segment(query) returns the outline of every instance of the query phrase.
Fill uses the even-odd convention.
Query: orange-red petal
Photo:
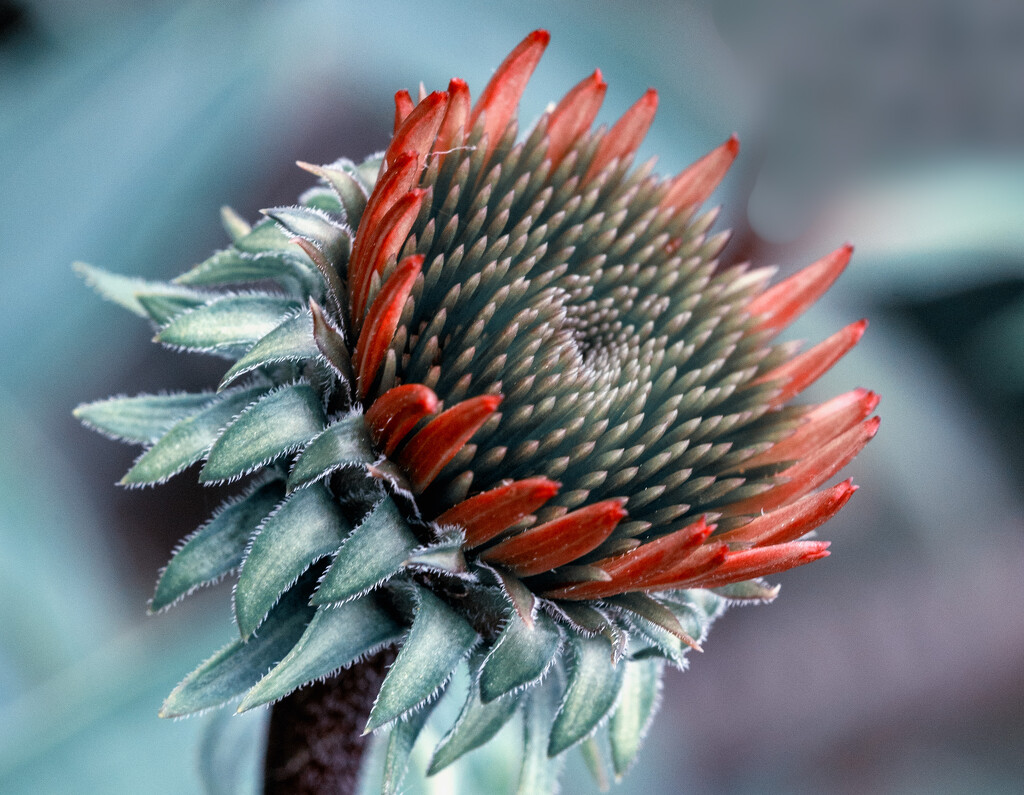
[[[414,104],[412,99],[408,91],[403,89],[395,93],[395,101],[394,132],[397,132],[401,125],[413,110]]]
[[[727,141],[692,164],[674,178],[666,195],[661,203],[661,207],[683,209],[701,204],[709,197],[724,177],[739,151],[739,140],[734,134]]]
[[[524,531],[500,543],[482,553],[481,559],[506,566],[519,576],[532,576],[572,562],[598,546],[609,536],[621,519],[627,515],[623,507],[625,499],[612,499],[586,506],[556,519]]]
[[[725,562],[700,582],[700,587],[710,588],[774,574],[829,556],[828,547],[830,542],[816,541],[793,541],[786,543],[730,552]]]
[[[398,456],[397,462],[407,474],[415,493],[422,492],[437,476],[448,462],[457,454],[473,435],[496,410],[501,401],[501,396],[486,395],[463,401],[434,418],[409,441]]]
[[[591,161],[583,181],[587,182],[612,163],[634,153],[646,135],[653,121],[658,106],[658,95],[656,90],[650,88],[615,124],[601,140]]]
[[[366,412],[365,421],[375,444],[383,451],[386,456],[390,456],[409,432],[424,418],[435,412],[439,401],[434,391],[422,384],[407,384],[394,387],[377,398]]]
[[[849,479],[828,489],[810,494],[782,508],[757,516],[745,525],[716,536],[716,541],[755,547],[783,543],[796,540],[829,520],[847,503],[857,488]]]
[[[471,548],[487,542],[535,511],[557,494],[560,484],[545,477],[536,477],[513,482],[462,501],[443,513],[435,520],[437,524],[461,526],[465,533],[465,547]]]
[[[752,299],[746,308],[749,314],[761,317],[757,328],[779,331],[786,327],[818,299],[827,290],[843,271],[849,262],[854,248],[847,244],[806,267]]]
[[[572,146],[591,126],[603,102],[607,87],[599,69],[569,91],[551,113],[547,129],[548,143],[547,157],[552,161],[552,169],[556,168]]]
[[[412,151],[416,154],[421,167],[432,147],[446,109],[448,101],[448,92],[433,92],[414,107],[397,130],[385,154],[385,162],[389,169],[403,153]]]

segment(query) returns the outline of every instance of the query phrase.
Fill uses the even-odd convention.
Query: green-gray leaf
[[[490,702],[512,691],[526,687],[539,681],[547,671],[556,656],[561,643],[561,635],[556,624],[544,613],[537,613],[532,629],[514,611],[506,627],[483,664],[480,677],[480,689],[483,702]]]
[[[616,778],[621,778],[628,770],[635,758],[657,710],[664,664],[660,659],[628,661],[623,679],[622,695],[609,723],[609,738],[612,751],[612,759]]]
[[[90,428],[110,437],[128,442],[145,444],[154,443],[177,422],[197,412],[215,399],[212,393],[176,393],[164,395],[151,395],[143,394],[132,397],[116,397],[80,405],[74,411],[74,416]]]
[[[278,700],[310,681],[330,675],[370,652],[396,639],[402,629],[377,602],[374,597],[367,597],[336,607],[320,607],[303,634],[283,660],[246,695],[239,708],[239,712]]]
[[[244,497],[230,501],[221,507],[210,520],[191,535],[174,555],[160,576],[150,607],[152,611],[161,610],[199,586],[215,580],[241,565],[248,539],[263,520],[284,497],[283,483],[277,480],[252,489]]]
[[[209,302],[212,297],[207,294],[197,293],[191,296],[169,295],[159,292],[151,294],[143,291],[137,291],[136,298],[154,324],[162,327],[187,310],[191,310]]]
[[[522,702],[520,695],[513,695],[486,703],[481,701],[478,684],[473,683],[457,721],[439,743],[435,750],[428,769],[428,775],[433,775],[462,756],[489,741],[513,716]]]
[[[590,734],[611,709],[619,693],[625,668],[625,661],[613,662],[613,648],[611,642],[603,636],[587,638],[572,634],[569,645],[573,648],[573,661],[565,694],[553,724],[548,749],[549,756],[554,756],[569,748]]]
[[[427,589],[417,589],[418,604],[412,628],[395,661],[385,678],[367,723],[367,731],[372,731],[410,712],[431,699],[442,688],[458,665],[468,654],[477,641],[477,635],[471,625]]]
[[[280,324],[283,316],[295,311],[300,305],[292,299],[280,295],[260,294],[239,294],[223,296],[203,305],[178,315],[157,333],[156,340],[165,344],[202,352],[214,352],[230,354],[250,347]]]
[[[295,246],[291,246],[290,250],[273,253],[246,253],[233,248],[221,250],[175,279],[175,284],[205,286],[258,281],[269,279],[277,281],[287,288],[294,284],[307,291],[319,281],[319,276],[308,264],[304,254]]]
[[[550,734],[558,702],[558,690],[554,682],[549,681],[543,686],[535,689],[527,696],[528,700],[525,709],[524,732],[524,753],[522,767],[515,795],[552,795],[557,791],[559,774],[564,757],[550,759],[547,752]]]
[[[286,319],[272,331],[262,338],[230,368],[223,378],[219,388],[222,389],[241,376],[263,366],[286,361],[297,362],[319,358],[319,351],[313,336],[312,318],[309,311],[305,310],[297,315]]]
[[[237,478],[299,448],[322,430],[326,421],[319,397],[307,384],[295,384],[278,389],[266,395],[239,415],[226,429],[210,450],[207,462],[200,473],[199,480],[205,483]]]
[[[361,413],[352,413],[333,423],[308,444],[298,457],[289,476],[288,489],[298,489],[320,480],[341,468],[348,466],[356,466],[372,462],[376,457]]]
[[[351,236],[346,228],[335,223],[321,211],[306,207],[278,207],[262,211],[278,223],[294,236],[301,237],[313,243],[333,262],[343,261],[347,260],[351,245]]]
[[[249,233],[235,241],[235,246],[241,251],[249,253],[276,252],[285,251],[294,253],[298,250],[291,240],[290,236],[286,234],[271,220],[265,220],[256,224]]]
[[[76,273],[93,289],[102,297],[127,309],[140,317],[149,318],[150,314],[139,300],[138,295],[174,297],[189,300],[196,299],[202,301],[209,300],[210,296],[176,284],[148,281],[140,278],[121,276],[81,262],[77,262],[72,266]]]
[[[383,782],[381,795],[397,795],[401,790],[401,785],[407,770],[412,749],[431,711],[432,704],[410,715],[403,721],[399,721],[392,729],[389,736],[385,753]]]
[[[312,600],[314,604],[326,604],[340,602],[367,591],[395,574],[418,545],[416,538],[390,498],[384,498],[347,539],[332,563]]]
[[[153,484],[163,482],[202,458],[211,448],[227,424],[265,389],[257,387],[253,388],[226,391],[213,401],[211,405],[192,416],[178,422],[141,456],[120,482],[124,485]]]
[[[300,639],[315,611],[304,600],[305,589],[294,589],[269,615],[258,636],[247,642],[235,640],[201,665],[173,690],[165,702],[160,713],[162,717],[176,717],[220,705],[244,692],[260,681],[268,669],[282,660]]]
[[[360,183],[346,170],[332,166],[325,166],[320,168],[318,172],[334,189],[341,201],[348,222],[354,229],[358,224],[367,202],[367,194]]]
[[[318,486],[293,494],[267,519],[254,537],[244,560],[234,594],[235,615],[242,638],[248,638],[257,628],[281,595],[313,562],[336,551],[351,528],[342,515],[336,501],[326,488]]]

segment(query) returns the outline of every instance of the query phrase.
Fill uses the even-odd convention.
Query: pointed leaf
[[[272,481],[249,491],[244,497],[225,503],[210,520],[191,535],[174,555],[161,575],[150,605],[151,612],[161,610],[200,585],[214,581],[241,565],[248,540],[258,526],[285,496],[281,481]]]
[[[252,226],[236,211],[228,205],[221,206],[220,214],[222,225],[232,241],[238,240],[248,234],[252,230]]]
[[[445,684],[460,662],[467,656],[477,640],[477,633],[464,619],[428,590],[417,588],[418,605],[411,630],[384,681],[370,714],[366,730],[372,731],[410,712],[433,698]]]
[[[232,353],[246,349],[271,332],[281,323],[282,317],[297,309],[299,305],[292,299],[280,295],[260,294],[240,294],[220,297],[204,305],[178,315],[157,334],[156,341],[196,351]]]
[[[312,600],[314,604],[326,604],[343,601],[372,588],[399,571],[403,563],[418,546],[418,541],[390,498],[384,498],[347,539],[325,575]]]
[[[239,708],[240,712],[280,699],[308,682],[328,676],[397,638],[402,629],[373,597],[367,597],[336,607],[320,607],[305,631],[285,658],[245,696]]]
[[[128,277],[112,273],[78,261],[72,266],[75,271],[86,283],[102,297],[127,309],[140,317],[149,318],[150,314],[138,299],[138,295],[175,297],[186,299],[196,299],[204,303],[210,296],[175,284],[149,281],[135,277]]]
[[[767,603],[772,601],[777,597],[781,586],[770,584],[760,579],[755,579],[733,583],[713,589],[714,593],[724,597],[731,602],[740,603]]]
[[[351,249],[351,238],[349,230],[333,221],[322,211],[306,207],[277,207],[262,211],[276,221],[292,235],[308,240],[313,243],[334,263],[346,261]]]
[[[232,248],[222,250],[175,278],[174,284],[201,286],[209,286],[267,280],[275,280],[287,287],[294,283],[307,291],[320,280],[297,245],[289,250],[273,253],[251,254]]]
[[[136,299],[146,312],[148,317],[158,326],[164,326],[184,312],[206,304],[210,300],[211,296],[207,294],[196,294],[188,296],[180,295],[168,295],[160,292],[152,294],[140,290],[136,292]]]
[[[290,490],[298,489],[313,483],[346,466],[357,466],[370,463],[376,459],[361,413],[352,413],[333,423],[309,443],[298,457],[289,476],[288,485]]]
[[[626,663],[620,660],[618,664],[613,663],[613,647],[609,640],[602,636],[587,638],[572,634],[569,643],[573,650],[573,661],[565,694],[552,728],[547,754],[554,756],[571,747],[590,734],[613,707],[621,687]]]
[[[315,561],[336,551],[351,528],[333,497],[322,485],[291,494],[264,523],[252,540],[241,570],[234,594],[235,615],[242,638],[248,638],[256,629],[284,591]]]
[[[163,395],[152,395],[142,394],[132,397],[116,397],[79,405],[73,412],[74,416],[90,428],[113,438],[136,443],[154,443],[177,422],[196,413],[216,398],[210,393],[176,393]]]
[[[579,747],[581,756],[598,789],[603,792],[609,790],[609,783],[606,773],[607,765],[597,736],[591,735],[582,742]]]
[[[660,696],[661,681],[664,665],[659,659],[647,659],[627,662],[622,687],[622,695],[609,723],[609,736],[616,779],[624,776],[635,759],[644,738],[656,713]]]
[[[384,763],[384,775],[381,795],[396,795],[400,792],[403,779],[408,768],[410,756],[414,745],[430,713],[432,704],[410,715],[403,721],[399,721],[391,730],[386,747]]]
[[[686,655],[692,647],[684,642],[678,635],[653,622],[634,613],[629,615],[629,622],[637,631],[640,636],[652,644],[658,655],[663,657],[681,669],[685,669],[687,665]],[[687,635],[699,643],[706,633],[707,628],[702,619],[703,613],[693,606],[672,601],[662,598],[661,605],[671,611]],[[642,653],[640,657],[646,657],[650,654]]]
[[[554,682],[550,681],[543,686],[535,689],[527,696],[528,700],[525,709],[524,732],[524,753],[522,767],[515,795],[554,795],[558,789],[559,774],[564,758],[551,759],[548,755],[549,740],[560,693]]]
[[[262,338],[242,357],[229,369],[222,380],[219,388],[223,388],[240,376],[266,365],[287,361],[298,362],[319,358],[319,351],[313,337],[312,318],[308,310],[285,320],[272,331]]]
[[[368,195],[359,181],[346,169],[334,166],[313,167],[309,168],[307,163],[302,165],[328,182],[338,195],[344,209],[346,220],[353,229],[357,227],[367,201]],[[348,168],[355,168],[350,163]]]
[[[656,625],[680,639],[683,643],[697,651],[701,651],[697,638],[693,637],[683,626],[673,611],[653,598],[637,591],[607,598],[605,601],[637,615]]]
[[[468,696],[456,722],[440,742],[435,750],[428,769],[428,775],[433,775],[462,756],[487,742],[511,719],[522,703],[518,694],[486,703],[481,702],[478,684],[474,682],[470,687]]]
[[[220,705],[251,688],[296,645],[312,617],[315,610],[306,604],[305,589],[294,589],[271,613],[263,624],[260,634],[247,642],[235,640],[201,665],[173,690],[165,702],[160,713],[161,717],[177,717]]]
[[[295,252],[295,247],[291,240],[291,236],[282,231],[280,227],[271,220],[265,220],[256,224],[249,233],[235,241],[235,246],[241,251],[249,253],[276,252],[284,251]]]
[[[250,472],[302,446],[323,429],[325,419],[319,396],[306,384],[298,384],[284,387],[269,393],[247,408],[227,427],[210,451],[207,462],[199,474],[200,483],[234,479]]]
[[[561,644],[561,635],[557,626],[545,613],[539,613],[535,618],[533,628],[527,626],[517,614],[513,613],[509,622],[483,664],[480,677],[480,691],[483,702],[490,702],[510,692],[528,687],[541,679],[555,659]]]
[[[467,573],[467,566],[462,545],[458,540],[440,543],[418,549],[402,564],[407,567],[419,567],[460,575]]]
[[[210,449],[228,423],[265,390],[260,387],[226,391],[213,401],[211,405],[192,416],[177,423],[140,457],[120,482],[124,485],[153,484],[163,482],[202,458]]]

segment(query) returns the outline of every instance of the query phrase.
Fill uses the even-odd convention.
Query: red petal
[[[549,522],[529,529],[490,548],[481,555],[481,559],[507,566],[518,576],[529,576],[541,573],[569,563],[597,547],[609,536],[621,519],[627,515],[623,507],[625,499],[612,499],[586,506]]]
[[[466,548],[478,546],[492,539],[527,516],[532,514],[556,494],[561,484],[544,477],[538,477],[513,482],[477,495],[459,503],[445,512],[434,521],[441,525],[459,525],[465,530]]]
[[[657,90],[649,89],[616,123],[600,142],[584,178],[584,183],[591,179],[614,161],[633,154],[639,146],[648,131],[656,113],[658,102]]]
[[[812,348],[759,377],[751,383],[758,384],[773,381],[782,381],[780,393],[772,398],[772,405],[781,405],[802,391],[827,371],[860,340],[867,327],[867,321],[863,319],[847,326]]]
[[[420,493],[434,480],[444,467],[461,449],[497,408],[502,400],[501,396],[487,395],[463,401],[434,418],[408,442],[396,461],[408,473],[414,493]]]
[[[448,92],[433,92],[418,104],[409,114],[395,134],[385,154],[385,161],[389,169],[403,153],[415,152],[421,167],[432,147],[448,102]]]
[[[392,166],[381,176],[370,195],[361,217],[348,267],[348,278],[351,300],[351,288],[361,280],[365,261],[371,249],[381,221],[393,207],[396,202],[411,191],[419,178],[420,170],[417,153],[407,152],[397,158]]]
[[[730,139],[692,164],[674,178],[668,191],[661,203],[662,208],[677,208],[682,209],[701,204],[707,199],[724,177],[739,151],[739,140],[734,134]]]
[[[593,74],[579,83],[568,92],[551,113],[547,132],[549,143],[546,157],[552,161],[552,171],[558,165],[575,142],[591,127],[605,96],[607,85],[603,80],[600,70],[596,70]]]
[[[725,562],[709,576],[700,581],[700,587],[709,588],[718,587],[732,583],[775,574],[828,556],[829,542],[815,541],[795,541],[787,543],[739,551],[730,552]]]
[[[515,114],[521,96],[550,39],[550,34],[543,30],[537,30],[528,35],[502,62],[480,96],[469,120],[470,130],[480,117],[484,115],[484,133],[487,139],[488,150],[492,151]]]
[[[872,412],[879,402],[879,395],[868,390],[856,389],[819,405],[806,414],[801,425],[789,436],[783,439],[764,452],[741,463],[736,471],[743,471],[768,464],[786,461],[795,461],[811,453],[860,422]]]
[[[395,105],[394,132],[397,132],[401,125],[413,110],[414,104],[408,91],[403,89],[395,93]]]
[[[648,573],[659,573],[669,566],[684,558],[705,541],[714,529],[714,525],[708,526],[704,516],[699,520],[679,530],[646,543],[628,553],[594,563],[618,581],[631,580]]]
[[[403,260],[381,288],[367,314],[353,357],[359,388],[359,399],[365,398],[385,357],[398,325],[407,299],[424,261],[424,255],[418,254]]]
[[[352,291],[350,298],[353,324],[360,323],[365,311],[372,275],[381,272],[392,256],[397,256],[405,242],[418,215],[426,190],[417,188],[411,191],[398,200],[381,222],[371,237],[366,240],[367,247],[365,257],[361,259],[358,280],[350,284]]]
[[[724,506],[720,510],[727,515],[756,514],[788,504],[827,481],[852,459],[876,433],[880,422],[877,416],[852,428],[797,463],[780,473],[785,480],[767,491],[744,500]]]
[[[470,111],[470,94],[467,84],[459,78],[453,78],[450,82],[448,90],[449,96],[448,106],[437,136],[434,149],[442,160],[445,153],[464,143]]]
[[[435,412],[439,399],[431,389],[421,384],[407,384],[392,388],[376,399],[365,415],[365,421],[375,443],[383,451],[386,456],[390,456],[400,443],[421,419]]]
[[[717,536],[715,540],[733,544],[743,544],[755,547],[794,541],[826,522],[844,506],[857,489],[849,479],[828,489],[808,495],[789,505],[757,517],[745,525]]]
[[[762,316],[757,328],[778,331],[786,327],[818,299],[838,277],[849,263],[853,247],[847,244],[803,269],[757,296],[748,304],[747,311],[752,316]]]

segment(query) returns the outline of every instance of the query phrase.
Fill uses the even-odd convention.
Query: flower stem
[[[348,795],[356,793],[360,777],[362,760],[370,738],[362,732],[384,677],[396,654],[394,647],[389,647],[321,682],[314,683],[295,692],[274,706],[271,715],[264,772],[264,795],[301,795],[326,792]]]

